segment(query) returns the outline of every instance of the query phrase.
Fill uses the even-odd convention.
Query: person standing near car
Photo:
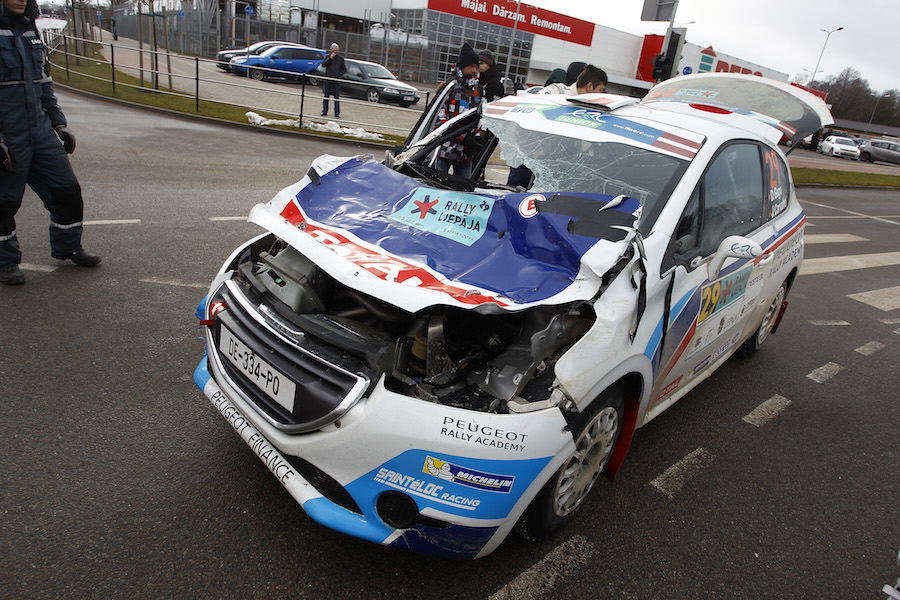
[[[339,100],[340,96],[341,83],[339,80],[347,71],[346,65],[343,56],[339,54],[340,49],[338,43],[332,43],[327,57],[323,60],[322,65],[325,69],[325,74],[328,79],[323,80],[323,106],[321,116],[327,116],[329,103],[328,97],[332,96],[334,100],[334,114],[336,118],[340,119],[340,104]]]
[[[464,43],[461,48],[458,60],[453,70],[455,80],[454,85],[438,114],[438,126],[480,104],[482,99],[479,83],[479,57],[468,43]],[[485,138],[483,129],[478,128],[443,144],[439,149],[435,164],[436,168],[448,174],[452,166],[454,176],[472,177],[472,159],[484,142]]]
[[[483,99],[488,102],[505,96],[503,85],[501,81],[500,73],[496,68],[493,54],[488,50],[484,49],[478,53],[479,83],[481,87]]]
[[[22,204],[26,183],[40,197],[50,214],[49,238],[52,258],[70,260],[79,266],[93,267],[101,262],[100,257],[85,252],[81,245],[83,210],[82,192],[67,155],[75,150],[75,138],[67,128],[67,122],[57,103],[45,57],[45,49],[35,23],[39,11],[36,0],[2,0],[0,11],[0,284],[17,285],[24,283],[25,279],[19,268],[22,255],[17,238],[15,216]]]

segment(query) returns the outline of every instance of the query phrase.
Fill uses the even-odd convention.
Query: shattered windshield
[[[614,196],[625,195],[639,200],[642,206],[641,230],[646,234],[687,165],[687,161],[628,144],[608,141],[591,141],[525,129],[514,122],[487,117],[483,124],[500,139],[500,157],[510,166],[525,165],[534,173],[534,183],[530,190],[536,192],[558,192],[562,191],[609,194]]]

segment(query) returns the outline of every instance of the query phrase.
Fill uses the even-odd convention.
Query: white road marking
[[[55,271],[58,267],[57,266],[43,265],[27,263],[21,263],[19,266],[21,270],[40,272],[51,272]]]
[[[246,216],[227,216],[223,217],[210,217],[210,221],[247,221],[248,217]]]
[[[850,234],[807,234],[803,236],[805,244],[830,243],[843,243],[850,242],[869,241],[869,239]]]
[[[886,319],[881,319],[881,322],[885,324],[891,325],[896,324],[900,324],[900,318],[890,318]]]
[[[891,252],[889,253],[866,254],[828,257],[803,260],[799,275],[810,275],[884,266],[891,266],[900,264],[900,252]]]
[[[141,219],[121,219],[119,220],[101,220],[85,221],[82,223],[86,226],[91,225],[107,225],[130,224],[137,224],[141,223]]]
[[[662,493],[670,498],[674,498],[675,494],[683,488],[685,484],[698,474],[715,460],[715,455],[701,447],[692,452],[667,469],[664,473],[650,483]]]
[[[785,408],[791,404],[790,400],[780,395],[776,394],[758,406],[748,414],[742,418],[743,421],[755,426],[760,427],[781,413]]]
[[[885,311],[889,311],[900,308],[900,286],[887,288],[848,295],[847,297],[870,305]]]
[[[583,565],[599,552],[598,548],[581,535],[575,535],[561,544],[502,588],[490,596],[488,600],[530,600],[542,598],[551,591],[559,580],[579,573]]]
[[[831,378],[843,369],[843,367],[833,362],[830,362],[814,370],[805,377],[809,378],[818,383],[823,383]]]
[[[852,215],[856,217],[866,218],[885,223],[897,225],[900,225],[900,222],[890,220],[886,218],[873,216],[858,212],[845,209],[836,208],[832,206],[810,202],[803,201],[804,204],[808,204],[845,213],[848,215]],[[821,217],[813,217],[817,219]]]
[[[847,326],[851,325],[850,323],[842,320],[810,320],[810,324],[817,326]]]
[[[147,283],[163,285],[204,289],[208,289],[209,285],[208,284],[190,283],[181,282],[173,280],[165,280],[153,278],[146,278],[144,279],[138,280],[143,283]]]
[[[872,341],[864,345],[855,349],[856,352],[861,354],[865,356],[868,356],[884,348],[886,346],[882,343],[877,341]]]

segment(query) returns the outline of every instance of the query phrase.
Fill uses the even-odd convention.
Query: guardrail
[[[426,92],[418,110],[380,103],[374,103],[341,97],[342,117],[338,125],[329,124],[329,118],[320,116],[323,97],[319,87],[308,78],[301,75],[298,82],[296,73],[261,67],[253,67],[266,75],[265,79],[284,79],[279,83],[251,79],[249,69],[243,77],[219,69],[215,60],[150,49],[136,40],[121,39],[111,42],[101,42],[58,33],[47,40],[53,49],[49,55],[56,81],[69,81],[74,74],[108,87],[108,93],[116,97],[121,87],[193,99],[195,112],[202,114],[201,100],[241,107],[253,111],[295,120],[298,127],[313,129],[359,128],[372,133],[404,137],[413,126],[430,98],[430,92]],[[316,73],[315,80],[328,79]]]

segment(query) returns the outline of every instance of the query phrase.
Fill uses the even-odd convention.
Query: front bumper
[[[475,558],[487,555],[503,541],[527,505],[573,447],[561,413],[556,409],[522,415],[485,414],[424,402],[394,394],[379,385],[340,420],[312,433],[292,434],[273,428],[217,371],[218,361],[205,356],[195,371],[194,380],[222,416],[314,521],[338,531],[377,543],[431,554],[461,558]],[[395,516],[390,503],[398,501],[414,508],[410,522],[397,526],[389,524]]]

